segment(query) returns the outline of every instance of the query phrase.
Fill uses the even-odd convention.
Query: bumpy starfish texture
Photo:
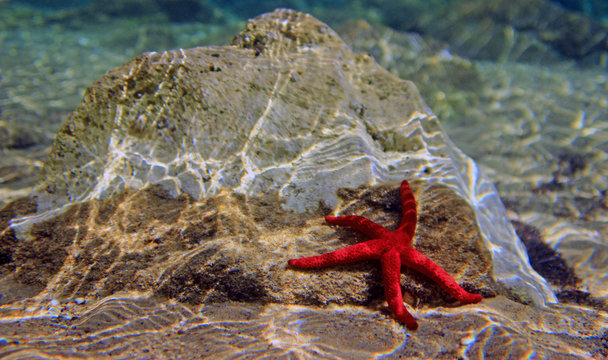
[[[479,302],[483,299],[481,295],[469,293],[460,286],[456,282],[447,272],[421,253],[414,249],[411,245],[417,222],[417,213],[415,199],[408,182],[404,180],[399,188],[403,211],[399,227],[392,232],[364,217],[355,215],[334,217],[329,216],[325,217],[327,224],[351,227],[363,233],[373,239],[321,255],[289,260],[288,264],[293,267],[303,269],[320,268],[335,265],[352,263],[364,260],[377,259],[381,261],[383,284],[388,305],[395,318],[413,330],[417,329],[418,325],[415,319],[406,309],[403,301],[400,280],[401,265],[416,270],[436,282],[458,301],[467,304]]]

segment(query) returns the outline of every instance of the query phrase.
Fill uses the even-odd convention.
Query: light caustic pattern
[[[480,304],[464,307],[436,309],[418,309],[421,326],[414,337],[395,322],[377,320],[386,316],[370,309],[348,306],[321,308],[272,304],[266,305],[227,303],[191,308],[174,303],[137,299],[113,298],[91,306],[66,302],[58,303],[59,314],[47,315],[40,311],[34,316],[22,316],[26,311],[0,309],[0,328],[4,345],[0,349],[0,357],[34,357],[46,359],[81,357],[116,358],[153,356],[161,359],[168,354],[173,358],[213,357],[217,359],[264,358],[337,359],[367,359],[383,355],[389,355],[405,359],[430,358],[448,353],[470,360],[509,356],[520,359],[568,356],[573,359],[601,358],[601,333],[608,324],[608,316],[574,306],[555,305],[543,310],[529,307],[501,298],[487,299]],[[27,339],[15,336],[16,327],[28,332]],[[453,336],[460,340],[446,342],[446,336]],[[81,312],[80,316],[71,318],[73,311]]]

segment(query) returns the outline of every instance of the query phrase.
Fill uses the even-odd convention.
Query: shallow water
[[[460,345],[449,354],[468,358],[493,357],[478,349],[499,338],[494,355],[517,343],[517,357],[532,357],[554,348],[556,354],[572,353],[573,358],[587,356],[581,333],[601,339],[608,293],[608,89],[605,54],[570,57],[511,24],[497,23],[489,27],[453,28],[462,37],[445,35],[445,29],[419,28],[417,34],[408,33],[407,15],[402,25],[380,7],[373,10],[345,3],[339,8],[322,3],[296,10],[308,11],[337,30],[356,52],[369,52],[383,66],[403,78],[414,81],[452,141],[478,164],[495,184],[511,218],[534,226],[548,245],[559,252],[580,280],[575,289],[592,296],[595,306],[558,304],[531,314],[528,308],[501,297],[473,307],[449,309],[435,316],[433,309],[419,309],[429,332],[439,327],[462,326],[460,313],[474,314],[474,320],[461,330]],[[134,356],[145,359],[156,346],[172,353],[208,355],[199,345],[206,342],[215,357],[242,358],[245,353],[277,357],[330,358],[415,357],[427,343],[421,343],[422,334],[432,338],[441,354],[441,335],[436,333],[410,334],[388,321],[371,335],[367,326],[386,314],[362,308],[317,309],[292,306],[239,304],[190,307],[161,300],[134,299],[132,293],[126,298],[106,299],[95,305],[68,302],[3,305],[1,323],[8,333],[17,329],[36,335],[24,346],[8,335],[0,339],[0,351],[5,357],[22,358],[31,355],[43,358],[95,356],[126,357],[134,347],[143,349]],[[92,13],[85,7],[57,8],[28,7],[26,2],[0,1],[1,32],[0,37],[0,139],[3,144],[0,165],[0,205],[30,193],[59,126],[79,103],[84,89],[108,70],[143,52],[225,43],[244,26],[246,18],[273,8],[273,3],[247,7],[248,1],[215,9],[212,17],[197,11],[193,19],[183,19],[184,13],[148,10],[137,15],[116,12]],[[420,18],[429,18],[445,4],[437,1],[436,8],[415,7]],[[337,328],[326,330],[328,322],[356,330],[336,334]],[[539,332],[552,344],[530,346]],[[552,285],[557,295],[573,289]],[[361,18],[378,25],[348,21]],[[555,333],[556,328],[569,329],[567,335]],[[468,18],[453,18],[456,25]],[[500,38],[501,30],[511,42]],[[567,336],[579,339],[569,344]],[[173,337],[169,343],[157,341]]]

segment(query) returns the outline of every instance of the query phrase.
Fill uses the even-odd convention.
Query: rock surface
[[[285,266],[287,259],[330,251],[366,239],[353,231],[335,230],[324,224],[321,214],[304,215],[280,208],[281,202],[276,196],[256,197],[222,193],[197,203],[185,194],[173,199],[161,186],[152,186],[140,191],[128,190],[107,200],[87,202],[69,206],[64,213],[49,220],[36,223],[30,230],[31,241],[19,241],[9,227],[2,236],[5,282],[27,285],[29,290],[56,299],[94,298],[99,299],[124,291],[151,293],[194,305],[229,301],[317,304],[366,304],[384,297],[378,263],[370,262],[333,268],[326,271],[292,271]],[[485,247],[471,207],[443,185],[416,186],[421,209],[415,246],[471,290],[492,297],[496,292],[491,275],[491,256]],[[398,185],[341,191],[341,212],[364,215],[393,229],[400,219]],[[447,304],[452,300],[436,284],[417,273],[407,273],[403,275],[405,289],[421,304]],[[20,201],[0,213],[6,219],[36,211],[31,201]],[[6,303],[21,299],[19,293],[6,293],[1,302]]]
[[[548,286],[530,267],[492,185],[444,135],[435,116],[425,106],[413,84],[392,76],[365,55],[355,56],[332,30],[308,15],[282,10],[253,19],[229,46],[145,54],[107,74],[88,90],[82,103],[60,131],[45,167],[44,182],[31,197],[8,204],[1,212],[0,293],[7,333],[5,352],[27,356],[45,340],[44,355],[64,355],[63,339],[89,333],[79,349],[84,355],[117,356],[145,351],[173,351],[188,343],[185,358],[206,353],[228,358],[244,351],[261,356],[346,357],[354,353],[363,359],[379,353],[405,358],[502,353],[507,345],[516,352],[534,351],[553,356],[575,352],[574,357],[598,354],[606,335],[600,331],[607,317],[552,303],[555,299]],[[404,178],[412,179],[420,213],[415,246],[448,270],[465,287],[491,298],[478,306],[449,308],[451,300],[423,276],[405,272],[401,281],[427,334],[437,340],[433,349],[415,333],[410,334],[384,314],[378,266],[372,262],[308,272],[286,269],[286,258],[316,254],[362,240],[360,234],[323,225],[323,213],[358,213],[392,228],[399,217],[397,183]],[[566,339],[536,342],[541,332],[549,339],[556,324],[566,325]],[[16,322],[37,335],[23,343],[22,333],[9,331]],[[351,331],[327,337],[327,324],[337,322]],[[59,326],[72,335],[54,333],[57,343],[47,338]],[[309,305],[342,304],[320,310]],[[221,340],[235,332],[240,332],[239,339]],[[36,320],[18,321],[33,314]],[[511,335],[519,340],[514,348]]]

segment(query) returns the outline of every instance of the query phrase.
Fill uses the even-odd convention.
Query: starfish
[[[357,230],[370,237],[370,240],[331,252],[316,256],[288,260],[288,264],[293,267],[304,269],[320,268],[334,265],[347,264],[370,259],[379,259],[381,263],[384,291],[389,308],[397,320],[403,323],[411,330],[417,329],[418,325],[415,319],[407,310],[403,301],[400,280],[401,265],[416,270],[436,282],[457,300],[464,304],[477,303],[483,299],[481,295],[467,292],[444,270],[427,257],[413,248],[411,243],[416,229],[417,217],[416,203],[411,188],[406,179],[400,185],[400,195],[402,206],[402,215],[399,227],[392,232],[364,217],[355,215],[333,217],[328,215],[324,218],[329,225],[347,226]]]

